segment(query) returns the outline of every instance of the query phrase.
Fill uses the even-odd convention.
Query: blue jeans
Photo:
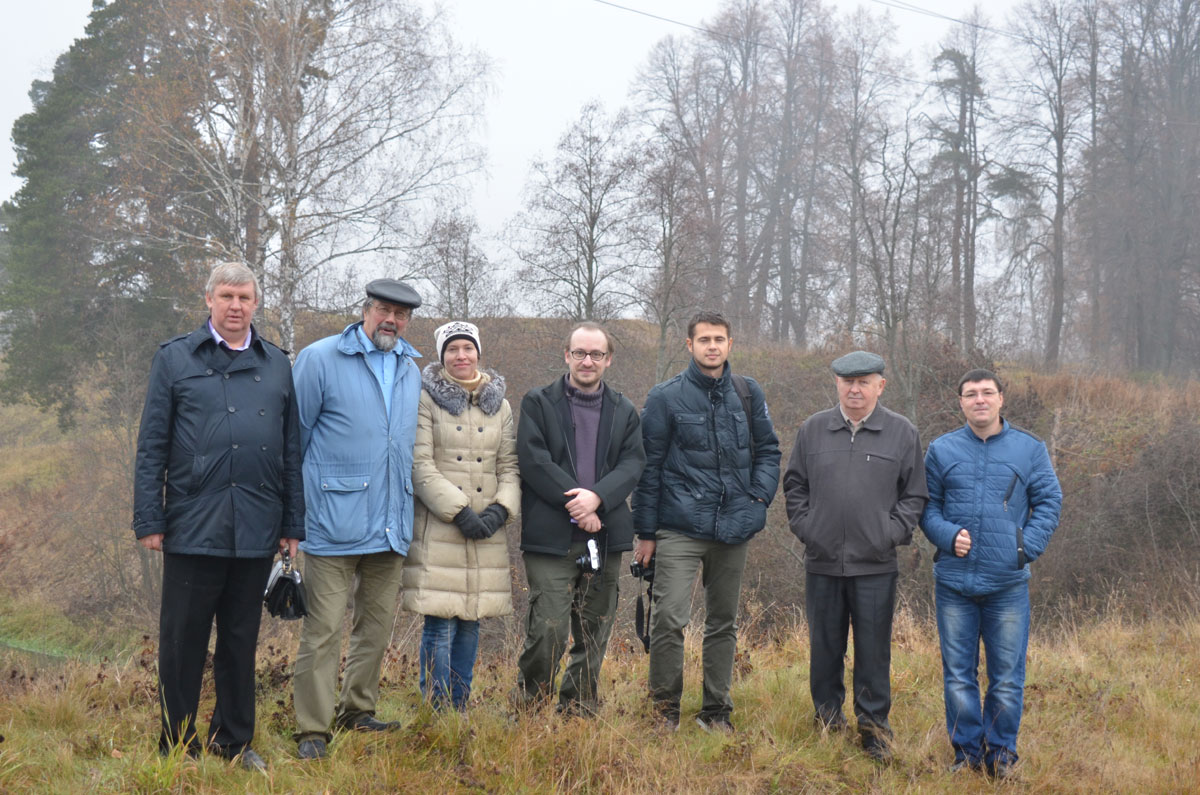
[[[469,697],[478,646],[479,622],[456,618],[444,618],[426,615],[419,650],[419,681],[422,694],[436,709],[444,708],[448,699],[455,709],[465,709]]]
[[[935,587],[937,617],[943,665],[945,705],[948,731],[956,759],[982,764],[1017,760],[1016,745],[1023,704],[1026,656],[1030,626],[1030,602],[1027,582],[1002,591],[982,596],[966,596],[939,583]],[[987,692],[981,707],[978,668],[980,639],[984,644],[988,682]]]

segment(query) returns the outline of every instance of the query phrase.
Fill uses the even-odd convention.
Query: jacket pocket
[[[680,447],[684,449],[695,450],[707,450],[709,446],[709,438],[706,415],[698,413],[676,413],[674,417],[675,431]]]
[[[344,544],[358,541],[366,537],[368,529],[368,513],[369,475],[336,476],[322,475],[318,484],[321,492],[320,505],[320,526],[327,530],[328,539],[335,544]]]
[[[735,434],[736,443],[738,448],[750,448],[750,439],[748,419],[744,412],[736,412],[731,412]]]
[[[194,495],[200,492],[205,477],[208,460],[208,456],[198,454],[193,456],[192,465],[187,491],[188,495]]]

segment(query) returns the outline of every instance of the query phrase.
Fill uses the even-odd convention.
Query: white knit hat
[[[439,361],[443,361],[445,348],[453,339],[468,339],[473,342],[478,354],[482,355],[482,351],[478,328],[473,324],[461,321],[452,321],[439,327],[435,332],[435,342],[439,355]]]

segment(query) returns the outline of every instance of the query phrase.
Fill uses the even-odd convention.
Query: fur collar
[[[470,397],[465,389],[445,376],[442,364],[434,362],[427,365],[422,371],[422,381],[423,387],[437,405],[455,416],[461,415],[467,407]],[[494,415],[500,408],[503,402],[506,390],[505,378],[492,370],[486,369],[482,371],[490,378],[478,391],[477,402],[481,410],[487,415]]]

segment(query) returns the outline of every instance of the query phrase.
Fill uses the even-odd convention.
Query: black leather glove
[[[487,538],[490,534],[480,516],[469,506],[465,506],[454,518],[454,522],[458,527],[465,538],[477,540]]]
[[[481,520],[487,529],[487,538],[493,536],[499,529],[503,527],[508,517],[508,512],[505,507],[497,503],[493,503],[483,510],[479,515]]]

